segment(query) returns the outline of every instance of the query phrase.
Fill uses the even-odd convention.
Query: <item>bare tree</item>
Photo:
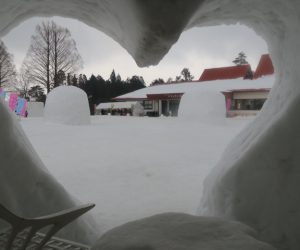
[[[64,72],[68,74],[73,74],[77,71],[82,68],[82,59],[77,50],[75,41],[72,38],[68,29],[58,26],[54,21],[48,21],[36,26],[36,32],[31,39],[31,43],[24,62],[24,67],[28,68],[34,84],[40,84],[46,87],[48,93],[55,87],[59,85],[61,81],[60,76],[60,72]]]
[[[69,30],[65,28],[58,26],[53,22],[52,23],[53,28],[52,32],[53,48],[50,56],[51,66],[53,70],[54,83],[54,87],[59,86],[61,79],[61,73],[63,72],[71,74],[77,71],[82,68],[82,59],[76,47],[75,41],[71,38],[71,34]]]
[[[15,66],[13,62],[13,58],[11,54],[9,53],[8,52],[6,47],[2,40],[1,42],[0,40],[0,87],[3,87],[8,86],[13,84],[14,85],[16,81],[16,73]]]
[[[23,64],[20,71],[18,79],[17,84],[15,87],[23,98],[29,98],[29,97],[28,93],[33,81],[30,73],[29,69]]]

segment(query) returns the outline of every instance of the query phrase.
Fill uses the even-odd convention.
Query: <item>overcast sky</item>
[[[158,65],[144,68],[139,68],[128,52],[112,39],[101,32],[82,23],[76,20],[56,17],[52,19],[60,25],[68,28],[77,44],[77,48],[83,59],[84,63],[84,68],[79,73],[87,74],[88,79],[91,74],[97,75],[100,74],[104,79],[108,79],[112,69],[121,75],[122,79],[136,75],[143,76],[148,86],[155,78],[162,78],[166,80],[170,77],[174,78],[180,74],[181,70],[185,67],[189,68],[193,76],[198,79],[205,68],[228,66],[233,65],[232,60],[237,56],[240,51],[244,51],[253,70],[255,70],[261,54],[268,53],[268,49],[264,40],[256,35],[252,30],[244,26],[238,25],[209,27],[203,28],[194,28],[183,33],[178,41]],[[34,33],[36,25],[47,19],[43,18],[33,18],[24,22],[2,38],[10,53],[14,55],[14,60],[18,70],[28,50],[30,42],[30,37]]]

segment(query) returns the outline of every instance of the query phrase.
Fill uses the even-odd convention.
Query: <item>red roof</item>
[[[254,74],[254,77],[255,79],[261,77],[265,75],[270,75],[274,73],[274,69],[271,58],[270,58],[269,54],[266,54],[262,55],[258,65]]]
[[[244,64],[246,65],[241,65],[225,67],[216,68],[206,69],[203,72],[199,80],[200,81],[206,81],[219,80],[232,79],[241,78],[241,77],[245,78],[248,72],[251,71],[251,68],[249,64]]]

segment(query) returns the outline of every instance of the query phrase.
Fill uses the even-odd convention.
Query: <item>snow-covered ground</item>
[[[264,109],[253,125],[248,127],[227,149],[226,153],[207,182],[204,202],[207,214],[237,219],[253,226],[259,230],[261,239],[271,242],[282,249],[299,250],[300,193],[299,184],[300,169],[299,164],[300,127],[299,110],[300,101],[299,74],[300,6],[298,0],[282,0],[250,1],[238,0],[222,1],[218,0],[202,1],[109,1],[92,0],[88,1],[55,1],[37,1],[0,0],[2,4],[0,11],[0,34],[2,35],[23,20],[35,15],[44,16],[59,15],[75,18],[101,30],[121,44],[135,59],[138,65],[145,66],[158,63],[176,41],[184,29],[199,26],[240,23],[252,28],[266,40],[275,67],[276,81]],[[44,193],[51,193],[51,201],[58,201],[60,207],[72,203],[67,195],[57,186],[55,181],[44,173],[40,162],[27,143],[22,131],[9,116],[5,108],[0,103],[0,132],[1,142],[0,146],[3,163],[0,185],[3,191],[1,199],[23,212],[32,212],[43,206],[48,207]],[[15,185],[20,178],[15,174],[19,169],[21,173],[22,185]],[[28,176],[28,168],[33,178],[25,178],[23,168]],[[25,202],[23,189],[31,202]],[[37,206],[34,198],[39,194]],[[66,158],[75,157],[73,152]],[[130,153],[130,148],[126,145],[125,149]],[[36,181],[41,176],[44,181]],[[200,159],[200,149],[197,153]],[[201,132],[197,130],[196,136]],[[101,154],[97,151],[99,158]]]
[[[194,214],[198,206],[204,178],[216,163],[228,143],[245,126],[254,118],[242,118],[228,119],[221,125],[188,121],[178,118],[164,118],[101,116],[94,116],[91,125],[85,126],[71,126],[46,122],[41,118],[30,118],[21,120],[21,124],[27,135],[48,169],[63,186],[73,195],[82,202],[96,202],[96,207],[93,211],[94,215],[102,230],[105,231],[126,222],[163,212],[184,212]]]

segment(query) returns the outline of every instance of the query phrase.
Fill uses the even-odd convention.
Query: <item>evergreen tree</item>
[[[82,85],[82,89],[86,92],[88,99],[90,110],[90,114],[93,115],[95,114],[95,107],[97,98],[96,91],[97,78],[93,75],[91,75],[90,79],[85,83],[84,84],[84,80],[86,77],[85,75],[81,75],[80,74],[79,79],[82,79],[80,85]]]
[[[70,85],[68,86],[72,85],[71,76],[71,75],[69,72],[67,75],[67,85]]]
[[[175,82],[183,81],[181,78],[181,76],[176,76],[175,78]]]
[[[166,82],[167,83],[172,83],[173,79],[170,77],[169,77]]]
[[[116,75],[114,70],[113,70],[110,76],[110,79],[109,79],[112,84],[115,83],[116,83]]]
[[[122,83],[122,80],[120,75],[118,73],[116,77],[116,82],[118,83]]]
[[[183,68],[181,72],[182,78],[183,76],[183,81],[192,81],[194,78],[194,76],[192,76],[188,68]]]
[[[64,71],[63,70],[59,70],[55,77],[56,78],[55,81],[54,87],[61,86],[59,85],[63,85],[65,84],[66,76]]]
[[[83,80],[83,84],[86,84],[87,82],[87,78],[85,74],[82,75]]]
[[[97,75],[97,77],[96,77],[99,82],[101,82],[105,83],[105,81],[102,77],[101,75]]]
[[[84,85],[84,81],[83,76],[84,75],[80,74],[78,80],[78,84],[79,88],[83,89]]]
[[[78,77],[77,79],[76,75],[75,73],[71,79],[71,84],[74,86],[78,86]]]
[[[240,65],[249,64],[246,59],[247,57],[244,52],[240,52],[236,58],[232,61],[235,65]]]
[[[162,78],[158,78],[158,79],[153,80],[150,85],[151,86],[162,84],[164,84],[165,83],[163,79]]]
[[[135,75],[123,82],[119,74],[114,79],[115,73],[114,69],[109,80],[104,80],[99,74],[96,78],[93,74],[87,81],[83,88],[87,94],[89,99],[91,110],[91,114],[93,114],[92,108],[102,102],[110,102],[112,98],[120,95],[128,93],[141,88],[145,88],[145,83],[143,77]]]
[[[46,98],[46,96],[43,88],[39,85],[34,85],[36,86],[31,87],[28,92],[28,94],[30,97],[35,99],[35,101],[41,102],[45,102]]]

